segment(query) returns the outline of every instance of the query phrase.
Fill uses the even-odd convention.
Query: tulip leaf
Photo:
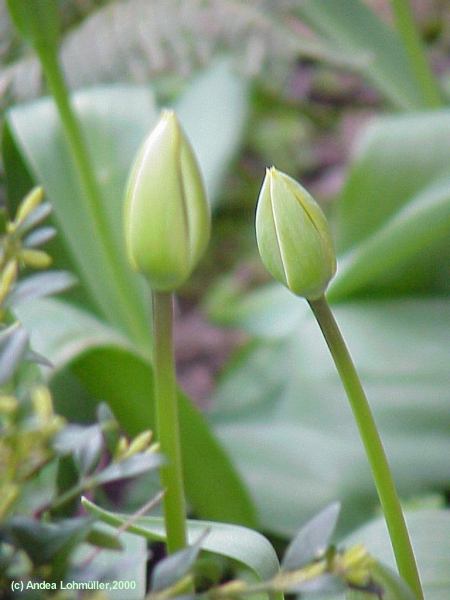
[[[450,595],[450,511],[441,509],[429,509],[406,512],[406,518],[407,524],[414,549],[424,589],[426,600],[440,600],[446,596]],[[361,543],[379,560],[394,569],[395,563],[384,519],[379,518],[355,531],[347,538],[344,543]]]
[[[350,170],[339,205],[339,244],[342,249],[347,249],[370,236],[400,209],[414,196],[434,181],[450,173],[447,157],[450,147],[450,109],[437,111],[380,117],[371,123],[360,140],[357,154]]]
[[[202,549],[208,552],[221,555],[236,561],[246,566],[261,580],[271,579],[279,570],[279,565],[276,553],[269,541],[258,532],[245,527],[223,523],[207,521],[187,520],[188,543],[194,544],[207,529],[208,533],[202,543]],[[165,540],[164,518],[155,516],[146,516],[133,519],[127,531],[142,536],[151,541],[160,540]],[[87,499],[83,499],[83,506],[92,514],[110,525],[119,527],[130,520],[131,515],[119,514],[107,511],[94,504]]]
[[[117,251],[115,256],[105,256],[99,245],[100,234],[90,216],[90,210],[78,180],[56,110],[51,100],[46,98],[10,110],[7,117],[9,133],[6,141],[15,143],[33,177],[42,184],[53,207],[53,215],[59,231],[58,244],[64,244],[75,264],[84,289],[111,323],[141,343],[148,340],[148,320],[141,288],[143,284],[126,263],[122,230],[122,213],[123,191],[130,163],[142,138],[156,118],[156,109],[150,92],[141,88],[115,86],[110,88],[97,88],[76,93],[73,98],[75,108],[82,125],[102,193],[102,207]],[[14,159],[9,169],[13,169],[17,161],[17,154],[10,150],[5,155]]]
[[[361,242],[344,256],[340,262],[339,275],[331,285],[328,295],[330,300],[342,297],[369,286],[373,287],[373,282],[377,280],[391,281],[407,269],[412,272],[422,251],[430,247],[436,246],[436,242],[447,240],[450,233],[450,176],[431,184],[419,193],[370,236]],[[439,272],[445,269],[444,261],[435,261],[435,271]],[[417,284],[417,274],[414,274],[414,283]],[[444,281],[444,272],[441,277]]]
[[[439,509],[408,511],[405,516],[415,553],[422,582],[426,600],[441,600],[450,595],[450,511]],[[391,569],[395,569],[395,561],[385,523],[381,517],[375,520],[364,525],[342,541],[346,545],[363,544],[369,552],[373,556],[379,561],[374,568],[374,577],[377,582],[386,592],[382,600],[414,600],[415,596],[410,592],[406,586]],[[334,596],[328,600],[377,600],[378,596],[364,593],[351,592],[346,595]]]
[[[441,267],[446,264],[449,252],[448,237],[448,213],[450,201],[449,184],[450,169],[447,158],[450,151],[450,110],[440,110],[431,112],[384,117],[376,120],[368,128],[359,145],[359,151],[351,168],[338,205],[338,246],[342,252],[364,253],[371,272],[375,261],[380,261],[381,265],[392,262],[396,268],[392,272],[375,272],[366,286],[372,289],[383,289],[392,295],[392,289],[428,291],[434,287],[441,290],[447,278]],[[435,235],[425,234],[428,227]]]
[[[268,339],[284,337],[297,327],[302,317],[308,312],[308,307],[286,288],[278,283],[269,283],[254,290],[243,293],[238,284],[228,278],[219,284],[206,296],[205,306],[210,318],[217,323],[224,326],[238,327],[243,329],[252,335]]]
[[[216,431],[246,480],[256,500],[264,526],[279,533],[294,535],[297,526],[320,507],[338,499],[343,505],[340,530],[368,518],[378,504],[371,476],[348,403],[325,343],[311,314],[308,310],[289,336],[275,340],[255,342],[239,355],[222,377],[213,401],[214,411],[209,415]],[[335,315],[350,349],[375,415],[401,494],[406,497],[426,491],[445,490],[448,482],[448,466],[440,457],[450,454],[448,431],[450,427],[447,330],[450,319],[450,307],[442,300],[399,300],[345,303],[335,307]]]
[[[394,104],[400,107],[409,109],[424,107],[424,101],[420,87],[416,81],[402,42],[394,30],[387,25],[367,6],[360,0],[341,0],[337,2],[326,0],[305,0],[295,6],[299,16],[320,35],[336,45],[337,49],[351,55],[367,55],[367,63],[364,67],[364,75]]]
[[[32,331],[32,346],[51,360],[56,370],[51,373],[56,404],[68,416],[75,421],[79,419],[79,388],[70,388],[66,376],[70,373],[82,387],[93,409],[94,401],[106,401],[125,430],[133,436],[146,429],[154,429],[154,418],[152,406],[153,376],[151,366],[146,358],[137,352],[126,339],[91,315],[64,302],[46,298],[18,307],[17,312],[25,327]],[[179,403],[182,447],[187,495],[195,510],[202,517],[251,525],[256,522],[252,502],[233,465],[215,438],[204,418],[184,395],[179,393]]]

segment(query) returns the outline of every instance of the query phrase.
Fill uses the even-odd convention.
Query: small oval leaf
[[[302,527],[287,549],[282,562],[282,569],[289,571],[298,569],[306,565],[325,552],[329,544],[330,539],[335,529],[340,511],[340,503],[333,503],[326,508],[314,517]]]

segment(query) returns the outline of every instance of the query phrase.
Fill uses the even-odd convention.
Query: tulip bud
[[[125,212],[125,236],[128,256],[133,268],[145,276],[154,290],[172,292],[186,281],[198,262],[207,245],[210,229],[210,212],[198,164],[190,144],[173,111],[164,111],[159,121],[142,146],[132,169],[126,195]]]
[[[273,167],[267,171],[259,196],[256,217],[256,231],[258,247],[263,263],[272,276],[279,281],[295,294],[311,300],[319,297],[324,293],[329,282],[336,272],[336,259],[328,223],[321,209],[307,191],[292,178]]]

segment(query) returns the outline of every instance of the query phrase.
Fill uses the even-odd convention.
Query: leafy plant
[[[51,367],[47,359],[31,350],[28,332],[19,321],[11,322],[17,305],[64,290],[74,282],[73,277],[63,271],[51,271],[20,277],[20,271],[26,268],[47,268],[52,258],[39,247],[54,235],[54,229],[41,224],[50,213],[50,205],[43,201],[43,189],[37,188],[29,193],[20,205],[14,220],[9,220],[4,212],[3,229],[0,240],[1,335],[0,350],[0,482],[2,493],[0,508],[0,580],[3,590],[10,590],[14,582],[26,590],[56,589],[56,583],[75,574],[82,577],[91,562],[77,564],[73,556],[82,543],[118,551],[123,547],[118,538],[98,529],[92,518],[77,515],[74,502],[80,495],[115,481],[133,477],[160,466],[162,461],[155,445],[150,445],[151,435],[147,432],[138,436],[130,443],[119,432],[118,426],[108,411],[101,410],[99,423],[85,427],[67,424],[64,418],[54,413],[51,394],[35,364]],[[114,454],[113,461],[104,461],[108,452],[106,436]],[[40,587],[40,582],[47,582],[49,587]],[[98,569],[98,577],[104,576]]]
[[[82,283],[82,300],[84,308],[51,303],[29,305],[21,311],[20,318],[25,322],[32,320],[41,349],[58,365],[52,375],[56,381],[57,373],[72,366],[77,371],[76,376],[91,399],[91,407],[99,399],[107,401],[126,430],[133,435],[146,428],[154,429],[154,418],[149,395],[153,381],[149,363],[149,345],[136,345],[122,333],[106,288],[100,285],[99,274],[106,271],[95,248],[98,236],[90,220],[79,211],[77,199],[82,192],[72,169],[70,153],[67,149],[57,116],[51,101],[45,100],[22,110],[14,108],[4,141],[5,162],[11,183],[19,165],[28,167],[44,183],[55,208],[55,219],[64,235],[60,239],[69,247],[74,267]],[[97,175],[102,181],[103,206],[117,240],[117,248],[124,248],[120,224],[122,196],[130,160],[156,113],[151,93],[147,90],[125,87],[82,92],[76,101],[94,162]],[[197,512],[205,517],[249,523],[255,523],[251,503],[231,463],[209,431],[202,415],[180,394],[183,456],[188,497]],[[224,92],[238,110],[245,111],[247,88],[236,81],[229,70],[217,66],[225,79],[222,87],[217,87],[217,80],[212,71],[208,83],[203,78],[197,83],[201,91],[195,104],[197,111],[204,102],[205,123],[218,122],[218,135],[223,133],[213,90],[223,99]],[[201,128],[195,130],[200,139],[199,161],[206,160],[209,166],[206,184],[208,191],[217,190],[217,182],[238,141],[237,130],[228,126],[224,145],[204,146]],[[77,402],[78,392],[67,387],[55,391],[56,403],[70,404],[70,395],[74,393],[73,402]],[[226,495],[206,494],[207,483],[228,481]],[[99,322],[97,315],[103,305],[111,327]],[[14,143],[18,138],[26,157],[26,166]],[[194,88],[186,101],[192,107],[195,93]],[[149,337],[147,323],[138,336]],[[70,343],[70,337],[75,335],[80,343],[76,346]],[[58,256],[67,255],[67,250],[58,246]],[[135,286],[143,288],[128,269],[128,277],[134,277]],[[182,116],[184,103],[180,101],[178,111]],[[34,127],[45,120],[47,128]],[[188,132],[192,132],[192,125],[185,119]],[[105,102],[110,108],[110,115],[105,115]],[[98,303],[93,307],[93,299],[98,291]],[[100,357],[105,351],[108,357],[106,363]],[[107,364],[116,364],[116,369],[104,368]],[[48,335],[53,328],[55,336],[52,341]],[[111,372],[116,372],[116,381],[111,381]],[[125,261],[125,249],[120,260]],[[44,323],[52,323],[50,330]]]
[[[330,545],[330,540],[335,528],[340,508],[338,504],[331,504],[302,527],[287,548],[280,567],[274,549],[266,539],[256,532],[236,526],[225,524],[197,521],[187,521],[188,535],[192,545],[160,562],[155,570],[149,599],[177,597],[190,585],[195,575],[194,561],[200,550],[225,556],[241,563],[252,570],[257,579],[257,583],[250,583],[244,579],[228,581],[195,596],[203,598],[238,598],[267,593],[277,598],[283,598],[283,593],[316,594],[320,596],[345,590],[359,590],[366,597],[380,594],[393,594],[398,600],[411,600],[414,596],[396,575],[369,556],[362,546],[354,546],[346,550]],[[143,517],[133,521],[128,531],[151,540],[167,538],[163,518]],[[83,504],[91,512],[110,525],[118,526],[128,521],[130,517],[108,512],[84,499]]]
[[[412,588],[376,560],[390,544],[374,550],[375,560],[364,548],[330,546],[330,538],[338,517],[335,504],[312,520],[289,545],[280,569],[272,544],[249,526],[284,535],[336,496],[345,501],[339,536],[370,517],[378,503],[334,372],[306,308],[277,286],[246,293],[229,278],[209,296],[209,310],[223,323],[242,326],[255,337],[230,366],[216,394],[212,411],[205,418],[176,387],[171,342],[171,293],[184,282],[199,259],[207,237],[206,220],[199,217],[199,180],[181,131],[173,127],[176,141],[151,161],[142,191],[132,174],[126,242],[121,234],[121,197],[131,158],[158,114],[152,90],[136,86],[107,86],[69,95],[58,56],[60,33],[54,5],[38,0],[34,13],[26,1],[10,2],[10,11],[20,32],[34,47],[54,101],[46,99],[8,111],[3,144],[9,202],[16,206],[24,187],[37,180],[46,184],[60,235],[57,244],[58,265],[76,273],[83,285],[63,300],[38,299],[14,308],[14,313],[33,333],[33,347],[56,364],[48,382],[59,412],[78,422],[56,437],[51,449],[59,460],[58,483],[63,488],[44,513],[68,519],[67,532],[56,531],[53,522],[17,528],[15,543],[30,539],[28,554],[34,566],[43,558],[52,575],[69,572],[85,527],[72,517],[76,499],[109,481],[161,465],[152,452],[140,456],[150,442],[148,429],[156,429],[167,460],[162,466],[164,517],[114,513],[84,499],[85,510],[119,529],[106,531],[111,546],[126,529],[137,534],[137,557],[139,589],[131,597],[143,597],[145,590],[146,541],[164,540],[170,555],[152,565],[150,598],[159,599],[179,596],[238,597],[255,594],[327,592],[354,598],[408,599],[421,596],[399,503],[366,399],[327,308],[319,298],[335,269],[327,241],[314,250],[298,275],[271,249],[265,251],[269,270],[297,293],[307,280],[307,292],[347,387],[386,512],[400,570]],[[423,110],[415,114],[386,117],[374,123],[350,170],[334,222],[339,252],[338,273],[327,294],[352,347],[392,461],[402,498],[436,490],[443,495],[449,482],[442,456],[448,449],[444,347],[448,305],[440,297],[446,290],[440,267],[449,224],[447,110],[424,111],[442,105],[442,93],[426,62],[422,44],[405,2],[395,1],[396,31],[383,23],[364,3],[351,0],[341,4],[325,2],[282,3],[268,12],[266,2],[233,3],[226,10],[234,10],[267,41],[275,32],[292,41],[292,25],[299,16],[320,36],[320,43],[292,43],[292,52],[363,68],[368,79],[393,106]],[[198,153],[214,209],[227,165],[240,143],[251,100],[249,81],[235,74],[226,60],[213,65],[173,102]],[[12,327],[0,342],[5,351],[2,366],[8,378],[17,375],[9,357],[40,357],[28,351],[25,329]],[[96,423],[96,405],[105,400],[133,442],[110,437],[110,415]],[[139,14],[139,2],[115,3],[93,16],[91,23],[104,23],[105,15]],[[128,269],[125,247],[134,267],[145,273],[153,290],[154,327],[149,326],[145,285]],[[309,219],[303,220],[308,239],[323,240],[324,228],[312,218],[314,234],[307,234]],[[45,553],[58,545],[59,535],[64,541],[61,562]],[[6,303],[16,269],[5,267]],[[105,444],[117,460],[106,467],[100,460]],[[161,209],[159,196],[170,189],[171,212]],[[182,472],[186,483],[187,511],[208,521],[186,520]],[[445,526],[447,511],[434,511],[429,520]],[[440,575],[432,575],[424,584],[426,598]],[[21,256],[39,262],[48,260],[39,252]],[[99,556],[110,560],[104,550],[80,566],[92,566]],[[431,563],[419,551],[418,561],[421,572]],[[232,559],[225,570],[217,568],[224,556]],[[175,160],[179,166],[169,171],[160,166]],[[415,531],[412,544],[427,544]],[[292,254],[293,270],[303,264]],[[171,94],[154,85],[161,98]],[[206,551],[221,558],[212,563]],[[33,576],[46,576],[32,566]],[[295,218],[284,219],[289,230]],[[288,253],[299,249],[295,239]],[[376,540],[378,525],[369,530]],[[267,233],[258,238],[264,248]]]

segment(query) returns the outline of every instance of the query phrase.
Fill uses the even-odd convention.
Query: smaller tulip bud
[[[195,155],[173,111],[164,111],[158,123],[152,131],[139,152],[132,169],[127,190],[125,208],[125,236],[128,256],[133,268],[145,276],[154,290],[167,292],[175,290],[186,281],[197,264],[207,245],[210,229],[210,213],[203,182]]]
[[[259,196],[256,217],[256,233],[259,252],[264,265],[274,278],[280,282],[296,295],[312,300],[321,296],[325,291],[336,270],[336,259],[330,231],[326,218],[318,205],[306,190],[292,178],[272,167],[268,169]]]

